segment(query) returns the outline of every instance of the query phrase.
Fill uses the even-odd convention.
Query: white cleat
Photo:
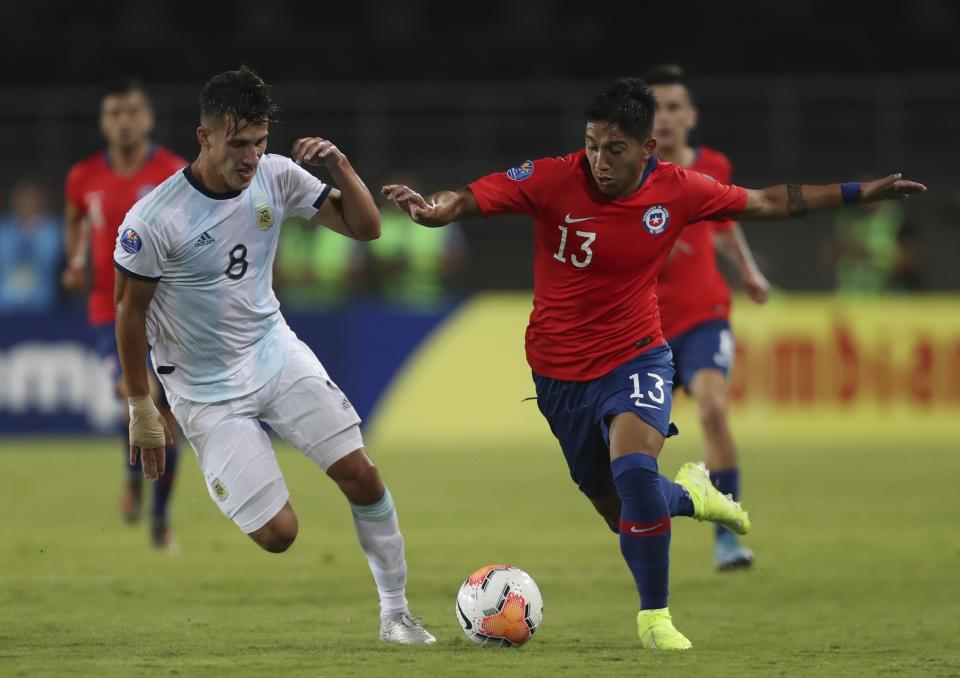
[[[418,618],[414,618],[408,612],[399,612],[381,620],[380,641],[404,644],[436,644],[436,638],[424,628]]]

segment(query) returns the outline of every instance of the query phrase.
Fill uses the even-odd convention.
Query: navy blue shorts
[[[677,428],[669,422],[672,399],[672,384],[674,373],[671,350],[667,345],[645,352],[607,374],[594,380],[582,382],[553,379],[534,373],[538,406],[558,441],[564,454],[573,480],[584,494],[591,499],[608,496],[615,493],[609,458],[609,422],[618,414],[632,412],[667,437],[677,434]]]
[[[732,367],[734,356],[734,339],[728,321],[722,319],[702,323],[668,341],[673,353],[673,357],[676,374],[673,383],[675,388],[682,386],[688,390],[695,373],[702,369],[715,369],[727,375]]]

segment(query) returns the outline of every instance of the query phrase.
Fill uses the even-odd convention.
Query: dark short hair
[[[245,66],[239,69],[221,73],[211,78],[204,86],[200,96],[200,106],[201,118],[205,120],[231,118],[233,129],[228,131],[235,133],[241,122],[248,124],[259,124],[273,121],[272,117],[279,109],[271,97],[270,88],[256,73]]]
[[[676,64],[658,64],[649,68],[644,72],[643,79],[648,86],[661,85],[679,85],[684,87],[691,102],[693,102],[693,96],[685,73],[682,67]]]
[[[134,77],[124,77],[105,83],[102,87],[100,93],[100,101],[103,102],[107,97],[124,95],[139,91],[149,105],[150,99],[141,81]]]
[[[644,82],[649,86],[655,85],[676,84],[687,86],[687,81],[686,76],[682,67],[676,64],[660,64],[649,67],[644,73],[643,78]]]
[[[656,105],[655,97],[642,81],[636,78],[621,78],[605,89],[588,102],[583,111],[587,121],[614,124],[628,135],[644,141],[652,135],[653,122]]]

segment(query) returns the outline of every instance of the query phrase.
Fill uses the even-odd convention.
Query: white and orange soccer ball
[[[523,645],[535,634],[543,619],[543,602],[541,594],[535,582],[526,572],[507,564],[496,564],[483,567],[473,573],[464,581],[457,595],[456,610],[458,620],[466,636],[478,645],[496,645],[515,647]]]

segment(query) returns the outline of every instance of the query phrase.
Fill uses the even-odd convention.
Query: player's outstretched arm
[[[172,440],[165,422],[156,407],[151,396],[147,372],[146,314],[157,283],[138,280],[118,271],[115,278],[116,332],[117,345],[125,389],[127,393],[130,416],[129,428],[130,438],[130,464],[136,463],[137,454],[141,453],[143,476],[156,481],[165,471],[165,445],[167,440]]]
[[[379,212],[370,192],[345,156],[331,141],[318,137],[309,137],[295,140],[291,154],[292,159],[299,164],[306,164],[326,167],[339,188],[331,190],[312,221],[353,239],[367,241],[379,238],[381,231]]]
[[[380,192],[415,222],[428,227],[441,227],[462,219],[481,216],[481,211],[472,191],[465,187],[454,191],[439,191],[425,197],[405,185],[385,185]]]
[[[747,206],[736,217],[748,220],[765,220],[784,219],[837,208],[857,202],[870,203],[893,199],[903,199],[912,194],[926,191],[926,186],[917,182],[903,179],[901,173],[896,173],[884,178],[861,183],[855,182],[840,184],[818,185],[785,184],[757,190],[748,190]]]
[[[738,268],[744,288],[750,298],[757,303],[764,303],[769,295],[769,283],[757,265],[740,225],[735,222],[730,230],[715,233],[715,240],[719,251]]]

